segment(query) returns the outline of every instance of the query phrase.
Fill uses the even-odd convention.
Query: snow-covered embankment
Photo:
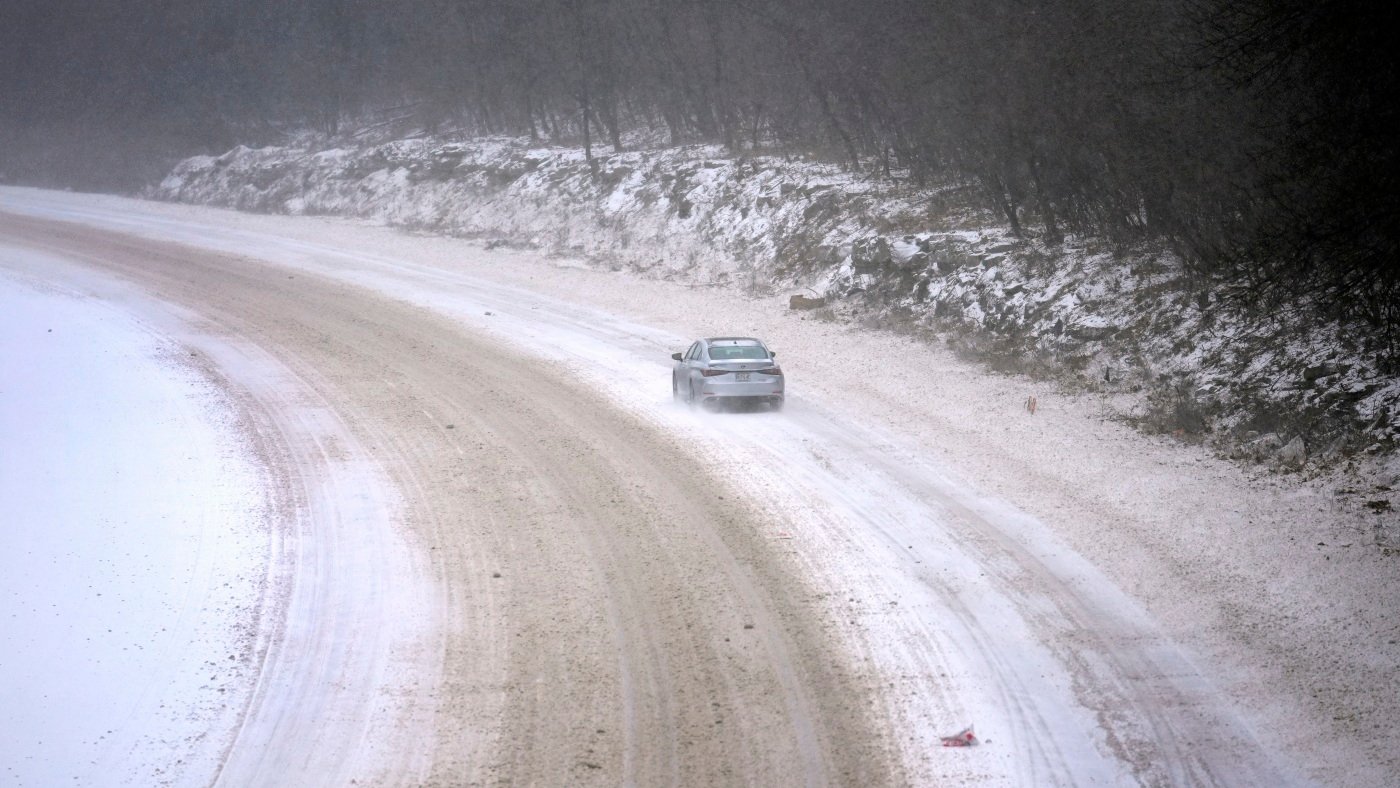
[[[1375,329],[1320,316],[1313,304],[1256,314],[1250,293],[1237,286],[1204,281],[1167,250],[1074,237],[1052,247],[1032,238],[1016,239],[959,186],[928,188],[853,174],[828,164],[774,156],[734,156],[714,145],[597,155],[591,167],[578,149],[534,146],[520,139],[492,138],[459,141],[419,137],[373,145],[237,148],[217,157],[194,157],[181,163],[149,196],[260,212],[354,216],[400,226],[523,246],[663,279],[764,294],[780,289],[823,297],[825,317],[934,334],[999,368],[1033,372],[1113,396],[1113,410],[1153,431],[1212,441],[1222,453],[1296,470],[1330,466],[1359,453],[1389,453],[1400,435],[1400,379],[1387,372]]]

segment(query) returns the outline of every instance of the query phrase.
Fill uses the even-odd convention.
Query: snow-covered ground
[[[67,289],[53,275],[62,262],[0,246],[0,555],[0,765],[0,783],[11,786],[196,784],[210,780],[241,717],[255,672],[257,624],[271,545],[263,480],[235,424],[236,411],[181,347],[142,319],[80,290]]]
[[[276,784],[294,766],[336,785],[367,778],[420,757],[391,736],[369,734],[397,724],[399,713],[422,713],[427,702],[384,710],[382,696],[415,697],[411,684],[434,681],[433,661],[409,660],[433,625],[433,608],[422,603],[426,583],[395,524],[396,495],[376,463],[298,376],[252,345],[210,331],[197,317],[59,255],[0,245],[0,619],[4,621],[0,666],[0,783],[14,786]],[[327,733],[341,744],[310,752],[302,745],[309,731]]]
[[[892,335],[860,331],[787,312],[780,297],[705,290],[545,261],[535,256],[332,220],[245,216],[184,207],[0,189],[0,207],[270,260],[415,304],[538,356],[701,456],[730,490],[763,502],[772,514],[765,537],[822,592],[812,603],[852,652],[896,729],[905,773],[916,784],[979,779],[991,784],[1388,784],[1396,774],[1394,693],[1400,625],[1390,605],[1400,587],[1385,535],[1388,515],[1365,512],[1341,492],[1347,481],[1255,478],[1192,447],[1151,440],[1102,419],[1099,401],[1064,397],[1024,379],[978,373],[941,350]],[[781,352],[793,400],[786,413],[707,418],[670,403],[667,356],[694,336],[722,331],[760,333]],[[941,751],[932,742],[970,722],[988,742],[972,751]],[[1041,400],[1034,416],[1022,407],[1029,394]]]

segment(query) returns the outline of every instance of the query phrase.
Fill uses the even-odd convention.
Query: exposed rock
[[[819,223],[829,216],[839,212],[840,208],[838,200],[832,198],[831,194],[824,194],[811,201],[809,205],[805,207],[802,214],[804,221]]]
[[[892,253],[888,241],[882,237],[860,240],[854,244],[852,252],[852,262],[856,273],[875,273],[892,265]]]
[[[1114,335],[1118,330],[1116,326],[1108,325],[1102,326],[1076,326],[1069,328],[1068,333],[1072,338],[1082,341],[1100,341],[1108,338]]]
[[[1283,446],[1283,440],[1276,433],[1267,433],[1247,443],[1243,448],[1243,456],[1255,462],[1262,462],[1276,455]]]
[[[1303,375],[1305,381],[1311,383],[1319,379],[1338,374],[1340,371],[1336,366],[1329,364],[1321,364],[1323,365],[1310,366],[1305,369]]]
[[[633,167],[623,166],[617,166],[600,172],[598,179],[600,186],[610,189],[614,188],[620,183],[630,177],[634,171]],[[506,181],[506,183],[524,173],[515,173],[513,177]]]
[[[918,280],[914,290],[913,297],[916,303],[922,304],[928,300],[929,295],[930,281],[926,276]]]
[[[1383,388],[1382,384],[1376,383],[1365,385],[1353,390],[1343,390],[1340,395],[1346,400],[1350,402],[1355,402],[1366,398],[1370,396]]]
[[[963,267],[974,265],[981,266],[981,259],[972,255],[961,245],[951,242],[946,242],[934,245],[929,245],[929,257],[937,268],[940,273],[945,274],[952,273]]]
[[[896,260],[896,265],[900,268],[906,271],[925,271],[929,266],[930,260],[929,253],[920,250],[902,261]]]
[[[1301,436],[1296,436],[1277,453],[1277,461],[1281,467],[1296,470],[1302,468],[1307,459],[1306,447]]]
[[[1393,455],[1381,463],[1377,479],[1380,484],[1395,489],[1400,489],[1400,455]]]
[[[818,308],[826,305],[827,301],[825,298],[813,298],[800,294],[795,294],[790,297],[789,304],[789,308],[793,310],[809,310]]]

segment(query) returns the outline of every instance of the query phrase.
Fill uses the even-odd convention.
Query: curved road
[[[719,496],[701,467],[669,440],[566,383],[559,372],[424,310],[324,279],[246,258],[33,219],[3,216],[0,235],[15,243],[118,275],[203,322],[201,329],[256,348],[290,371],[301,400],[229,379],[262,427],[254,440],[275,472],[291,544],[286,595],[306,597],[305,605],[269,602],[275,633],[241,730],[230,748],[222,775],[224,784],[342,784],[359,777],[379,783],[474,784],[883,784],[893,779],[880,727],[821,624],[808,613],[804,584],[768,554],[752,504]],[[363,584],[395,582],[380,567],[347,565],[338,552],[371,550],[383,533],[320,533],[354,488],[316,496],[305,481],[336,457],[377,463],[403,497],[400,517],[431,578],[431,603],[415,614],[436,616],[435,635],[415,645],[377,639],[386,609]],[[395,659],[427,681],[386,698],[365,697],[371,679],[346,667]],[[287,415],[305,408],[309,397],[325,418],[340,420],[358,445],[304,444],[308,426]],[[371,735],[375,750],[399,763],[356,764]],[[346,660],[362,640],[383,652]]]
[[[83,225],[0,212],[0,239],[124,281],[202,339],[188,339],[245,409],[250,441],[270,471],[284,539],[274,561],[253,657],[260,667],[237,733],[227,742],[221,783],[646,785],[1147,784],[1287,784],[1294,771],[1258,744],[1231,704],[1131,599],[1033,519],[951,480],[909,439],[852,424],[799,397],[782,416],[706,420],[667,406],[620,409],[597,389],[665,379],[635,358],[665,358],[675,337],[450,270],[283,239],[262,238],[241,253],[239,234],[155,219],[126,231],[121,213],[82,217]],[[958,752],[938,749],[937,737],[973,720],[989,746]]]

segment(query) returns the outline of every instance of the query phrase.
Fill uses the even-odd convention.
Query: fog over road
[[[955,404],[903,432],[874,416],[913,406],[883,388],[827,396],[820,384],[832,328],[807,322],[774,329],[750,310],[713,333],[772,331],[794,395],[786,412],[707,415],[670,403],[667,356],[704,327],[716,295],[635,283],[636,312],[608,311],[605,294],[573,302],[530,278],[575,275],[511,252],[493,257],[472,246],[333,224],[314,239],[241,227],[237,215],[141,209],[141,203],[8,193],[0,205],[0,246],[27,251],[5,263],[135,311],[191,348],[244,412],[280,529],[254,650],[258,674],[237,696],[242,722],[221,746],[220,784],[759,784],[1287,784],[1347,757],[1358,781],[1385,774],[1363,756],[1286,752],[1292,736],[1278,715],[1300,707],[1282,687],[1277,700],[1250,683],[1248,654],[1222,647],[1223,589],[1236,580],[1234,566],[1180,568],[1196,547],[1154,536],[1155,521],[1092,480],[1065,480],[1053,461],[983,455],[968,462],[998,466],[976,487],[951,469],[941,444],[991,445]],[[1007,501],[1027,491],[1085,524],[1084,533],[1061,531]],[[1194,651],[1178,644],[1193,589],[1205,595]],[[946,751],[937,739],[973,722],[985,744]],[[1099,539],[1113,555],[1086,554],[1107,521],[1128,535]],[[1268,595],[1230,607],[1251,626]],[[472,263],[417,251],[422,244],[448,244]],[[925,404],[964,390],[906,390]],[[898,378],[898,357],[860,362]],[[1147,510],[1162,491],[1142,483]],[[1210,498],[1204,481],[1182,494]]]

